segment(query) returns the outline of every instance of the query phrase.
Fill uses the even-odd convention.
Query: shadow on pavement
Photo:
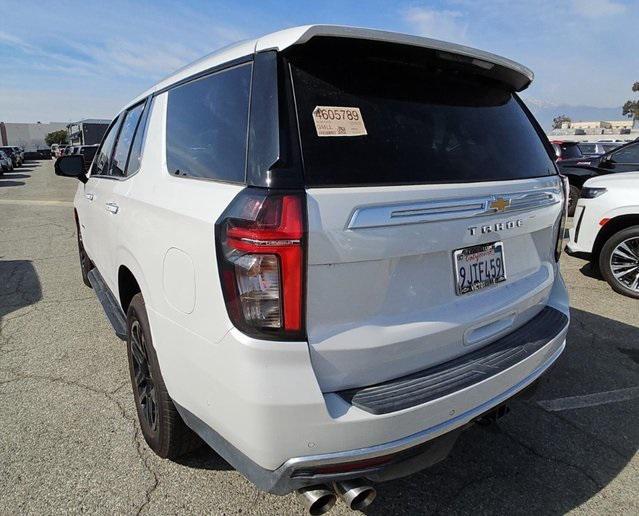
[[[23,181],[2,180],[2,177],[0,177],[0,188],[5,187],[21,186],[25,184]]]
[[[194,451],[190,452],[175,460],[177,463],[190,468],[219,471],[226,471],[233,470],[233,467],[229,464],[220,456],[208,446],[202,443],[202,446]]]
[[[42,294],[40,282],[37,274],[32,262],[27,260],[0,260],[0,324],[2,321],[3,317],[12,312],[24,307],[34,304],[42,298]]]
[[[587,277],[598,280],[604,281],[599,270],[598,265],[592,262],[588,262],[579,269],[582,274]]]
[[[0,180],[5,179],[12,179],[10,180],[19,179],[23,179],[30,178],[31,176],[27,174],[9,172],[5,172],[4,175],[0,176]]]

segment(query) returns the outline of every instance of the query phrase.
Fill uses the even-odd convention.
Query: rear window
[[[290,56],[304,162],[305,178],[307,186],[350,186],[485,181],[538,177],[554,174],[555,168],[543,143],[515,96],[498,83],[487,78],[474,75],[455,62],[438,60],[431,51],[417,55],[413,48],[348,40],[328,41],[317,44],[309,43]]]
[[[211,179],[234,182],[244,182],[245,172],[251,64],[245,64],[198,79],[170,90],[168,94],[168,99],[166,136],[167,140],[166,153],[169,172],[175,175]]]
[[[579,144],[579,146],[580,150],[584,153],[595,153],[597,149],[596,148],[596,144]]]

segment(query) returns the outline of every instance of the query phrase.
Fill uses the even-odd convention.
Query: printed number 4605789
[[[324,120],[344,120],[355,121],[359,120],[359,114],[356,110],[340,109],[335,109],[317,108],[314,114],[316,118]]]

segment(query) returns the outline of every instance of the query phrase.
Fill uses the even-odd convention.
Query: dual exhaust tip
[[[297,491],[298,496],[310,515],[320,515],[325,513],[331,509],[336,502],[338,496],[344,501],[351,510],[362,510],[370,505],[374,500],[376,496],[376,490],[365,482],[359,479],[340,482],[333,482],[332,488],[326,485],[318,485],[302,488]]]

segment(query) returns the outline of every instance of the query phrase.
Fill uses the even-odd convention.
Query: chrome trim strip
[[[299,239],[293,239],[271,240],[260,240],[248,238],[240,238],[241,241],[258,246],[278,247],[280,246],[297,245],[301,242]]]
[[[561,202],[561,193],[560,186],[541,190],[535,190],[513,193],[494,194],[481,197],[438,200],[434,201],[410,202],[399,204],[374,205],[359,207],[355,209],[347,225],[347,229],[358,229],[411,224],[476,217],[501,213],[505,214],[532,210],[556,204]],[[503,200],[507,205],[501,210],[490,206],[498,200]]]
[[[529,375],[513,386],[495,397],[455,417],[412,435],[390,442],[365,448],[326,454],[293,458],[288,460],[279,468],[287,471],[327,464],[335,464],[377,457],[397,453],[421,444],[439,435],[455,429],[508,399],[534,381],[552,365],[565,349],[565,340],[569,324],[552,340],[546,346],[556,345],[557,341],[561,343],[556,351]],[[537,352],[542,353],[544,348]]]

